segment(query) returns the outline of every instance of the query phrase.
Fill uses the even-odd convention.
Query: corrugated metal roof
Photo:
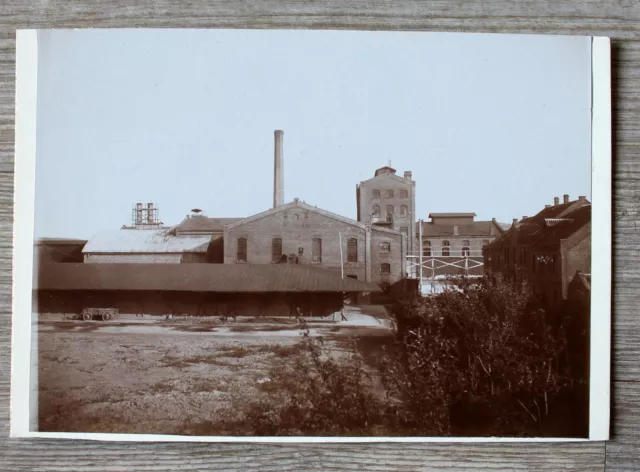
[[[195,252],[206,252],[211,242],[211,235],[183,235],[177,236],[172,234],[170,229],[151,230],[122,229],[118,230],[109,230],[99,233],[88,241],[83,249],[83,253],[172,253]]]
[[[379,285],[348,278],[343,279],[331,270],[303,265],[283,264],[262,265],[240,264],[77,264],[67,263],[42,266],[34,277],[34,287],[43,290],[99,290],[174,291],[241,293],[289,292],[381,292]]]

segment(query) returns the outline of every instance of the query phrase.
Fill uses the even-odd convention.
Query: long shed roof
[[[59,263],[42,266],[34,277],[34,288],[42,290],[96,290],[175,291],[239,293],[297,292],[378,292],[382,289],[376,284],[348,278],[343,279],[333,271],[323,268],[290,264],[269,264],[263,265],[241,264],[208,264],[204,263],[184,264],[121,264]]]
[[[100,232],[89,240],[83,249],[83,253],[172,253],[195,252],[206,252],[211,242],[211,235],[173,235],[170,229],[119,229]]]

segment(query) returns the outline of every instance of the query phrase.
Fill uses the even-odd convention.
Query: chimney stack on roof
[[[578,198],[580,202],[582,202],[586,201],[586,196],[579,196]]]
[[[154,207],[153,203],[148,203],[147,206],[147,222],[148,224],[152,224],[155,223],[154,212]]]
[[[139,202],[137,203],[136,204],[136,218],[135,220],[136,224],[142,224],[143,220],[142,202]]]
[[[404,174],[404,178],[410,180],[412,179],[412,172],[410,171],[405,171]]]
[[[547,204],[546,203],[545,208],[548,208],[552,206],[548,204]]]
[[[569,202],[569,196],[570,195],[567,194],[563,195],[563,202],[564,204],[568,204]]]
[[[274,198],[273,207],[275,208],[284,204],[284,191],[283,146],[283,130],[276,130],[274,133],[275,140],[274,145]]]
[[[514,226],[517,225],[518,221],[518,219],[517,218],[513,218],[512,222]]]
[[[554,206],[560,205],[559,204],[559,197],[554,197]]]

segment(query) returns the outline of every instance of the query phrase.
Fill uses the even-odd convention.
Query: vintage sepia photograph
[[[28,368],[12,371],[28,379],[28,433],[142,435],[223,438],[533,438],[602,439],[608,432],[609,292],[610,226],[592,223],[592,215],[610,213],[610,195],[595,190],[597,136],[594,101],[594,37],[350,31],[88,29],[32,31],[35,73],[21,83],[38,93],[19,111],[34,109],[30,149],[34,157],[31,201],[20,207],[16,180],[16,216],[31,225],[16,236],[16,259],[30,257],[17,271],[31,284],[14,307],[14,349],[17,320],[28,320],[22,360]],[[594,434],[595,416],[607,423]]]

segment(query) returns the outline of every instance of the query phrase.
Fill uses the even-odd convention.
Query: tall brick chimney
[[[560,205],[559,204],[559,197],[554,197],[554,206]]]
[[[143,216],[142,203],[140,202],[139,201],[136,205],[136,218],[135,220],[136,224],[142,224],[143,222]]]
[[[283,130],[276,130],[274,133],[275,140],[274,145],[274,196],[273,207],[275,208],[284,204],[284,184],[283,141]]]
[[[568,194],[564,194],[563,197],[563,202],[564,204],[568,204],[569,202],[569,196]]]

